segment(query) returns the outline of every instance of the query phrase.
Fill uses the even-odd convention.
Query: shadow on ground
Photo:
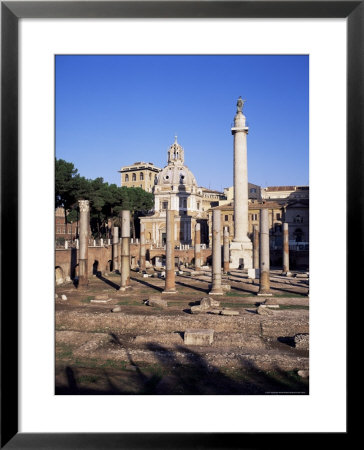
[[[127,395],[131,394],[152,395],[236,395],[293,394],[308,394],[308,381],[299,377],[296,370],[287,372],[276,367],[268,371],[263,371],[242,355],[239,360],[239,367],[219,369],[210,365],[202,355],[184,346],[178,345],[171,349],[155,343],[147,343],[143,349],[152,352],[158,363],[150,364],[135,362],[127,348],[127,343],[122,341],[116,334],[111,333],[110,338],[114,346],[123,348],[126,352],[128,360],[111,367],[88,367],[87,363],[73,367],[71,363],[65,367],[58,367],[55,393],[59,395]]]

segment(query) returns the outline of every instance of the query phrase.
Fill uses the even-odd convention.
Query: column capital
[[[89,210],[89,200],[78,200],[78,202],[79,208],[81,212],[88,212]]]

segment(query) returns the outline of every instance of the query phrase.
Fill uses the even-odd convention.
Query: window
[[[295,230],[293,234],[294,234],[295,240],[297,242],[302,242],[303,238],[303,234],[302,230],[298,228],[298,229]]]
[[[167,210],[168,208],[168,201],[164,201],[163,203],[162,201],[162,208],[163,210]]]
[[[294,219],[294,222],[299,223],[303,223],[303,217],[301,217],[298,213]]]
[[[125,176],[125,182],[129,182],[129,176],[127,173]]]
[[[144,175],[141,171],[140,173],[140,179],[141,181],[144,180]]]
[[[225,215],[225,221],[228,221],[228,215]]]
[[[277,212],[276,217],[277,220],[281,220],[281,215],[282,214],[278,213]]]
[[[132,175],[132,181],[136,181],[136,175],[134,172]]]
[[[149,174],[149,180],[153,179],[152,178],[152,174],[150,172]]]
[[[200,202],[197,202],[197,209],[200,210]]]
[[[250,193],[256,193],[256,188],[251,188],[250,191]]]

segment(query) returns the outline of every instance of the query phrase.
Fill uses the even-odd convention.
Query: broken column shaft
[[[229,270],[230,259],[229,248],[229,232],[227,227],[224,227],[223,244],[223,269],[224,273],[227,273]]]
[[[223,293],[221,282],[221,210],[213,210],[212,231],[212,288],[210,292],[211,295],[222,295]]]
[[[195,243],[194,250],[195,256],[194,254],[195,260],[195,270],[197,271],[201,270],[201,235],[200,224],[196,222],[195,231]]]
[[[130,286],[130,210],[122,210],[121,238],[121,265],[120,269],[121,277],[121,290],[123,290]]]
[[[291,274],[289,270],[289,232],[288,223],[283,223],[283,274],[288,276],[292,275]]]
[[[119,269],[118,262],[118,257],[119,237],[119,228],[117,227],[113,227],[113,271],[115,271]]]
[[[140,246],[139,251],[140,249],[139,256],[139,267],[140,271],[144,271],[146,268],[146,256],[145,237],[145,224],[141,222],[140,225]]]
[[[79,272],[78,287],[87,287],[88,283],[88,248],[89,226],[89,200],[80,200],[78,201],[80,212],[79,239]]]
[[[268,212],[268,208],[262,208],[260,212],[260,287],[257,296],[271,296],[270,287],[270,264],[269,241],[269,231]]]
[[[255,225],[253,227],[253,268],[255,269],[259,269],[259,232],[258,227],[259,226]]]
[[[166,264],[165,287],[163,293],[172,293],[176,292],[175,285],[175,272],[174,249],[174,210],[167,210],[166,213]]]

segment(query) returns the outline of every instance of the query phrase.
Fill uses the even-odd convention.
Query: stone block
[[[195,329],[193,330],[189,329],[191,330],[186,330],[184,333],[184,343],[187,345],[211,345],[213,341],[214,330],[210,329]]]
[[[109,298],[108,295],[109,294],[100,294],[102,295],[97,295],[95,296],[95,300],[107,300]]]
[[[308,378],[309,376],[309,371],[307,370],[298,370],[297,374],[302,378]]]
[[[191,307],[191,310],[190,308],[192,314],[196,314],[207,311],[207,309],[201,307],[201,305],[195,305]]]
[[[259,279],[260,275],[260,269],[256,269],[253,268],[249,269],[248,270],[248,278],[253,279]]]
[[[89,302],[94,303],[98,303],[103,304],[107,303],[111,301],[111,299],[95,299],[97,298],[93,299]]]
[[[262,315],[271,315],[274,313],[271,310],[264,305],[260,305],[256,310],[257,314]]]
[[[227,292],[231,290],[231,286],[228,284],[222,284],[221,286],[222,290]]]
[[[114,313],[117,312],[121,312],[121,310],[122,310],[120,306],[118,306],[114,307],[111,311]]]
[[[154,294],[149,296],[147,301],[147,305],[153,307],[158,307],[167,308],[168,306],[167,300],[161,298],[161,295],[157,294]]]
[[[300,334],[296,334],[294,337],[294,342],[295,346],[297,349],[308,350],[309,348],[309,334],[307,333],[304,333]]]
[[[62,294],[61,297],[62,300],[67,300],[67,296],[64,294]]]
[[[221,315],[228,316],[238,316],[239,314],[239,312],[235,310],[234,310],[225,309],[221,310]]]
[[[213,309],[209,311],[209,313],[217,315],[221,315],[219,314],[223,311],[220,309]]]

